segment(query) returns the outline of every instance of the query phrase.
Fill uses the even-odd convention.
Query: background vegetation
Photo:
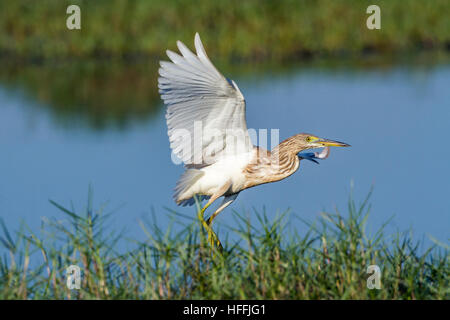
[[[385,235],[382,229],[372,235],[365,233],[365,224],[368,216],[367,199],[359,208],[350,198],[347,219],[339,214],[325,214],[313,224],[304,222],[301,233],[286,226],[290,218],[284,213],[269,221],[265,213],[253,215],[257,221],[234,212],[237,228],[228,228],[223,253],[210,252],[198,222],[174,213],[172,223],[167,230],[160,230],[156,221],[141,223],[148,238],[142,242],[128,241],[132,248],[119,253],[117,245],[126,239],[120,234],[112,232],[105,225],[110,216],[100,212],[94,212],[89,204],[85,213],[77,213],[54,203],[67,216],[68,220],[53,219],[45,222],[40,235],[24,229],[12,236],[4,225],[0,241],[10,254],[0,259],[0,299],[235,299],[450,299],[450,265],[448,247],[436,245],[427,249],[412,239],[409,233]],[[82,270],[81,290],[69,290],[66,285],[66,267],[77,264]],[[367,288],[367,266],[377,264],[381,269],[381,290]],[[219,234],[224,241],[224,232]]]
[[[445,0],[420,1],[384,0],[375,2],[382,8],[382,29],[377,31],[368,30],[366,26],[368,2],[356,0],[286,0],[282,1],[262,0],[197,1],[183,0],[170,1],[162,0],[138,0],[134,1],[114,0],[83,0],[67,1],[44,0],[38,1],[19,0],[15,1],[2,1],[0,5],[0,50],[3,54],[36,59],[95,56],[128,57],[143,55],[161,56],[167,48],[173,48],[177,39],[192,43],[194,33],[198,31],[207,45],[211,56],[228,60],[250,59],[255,60],[282,60],[317,54],[336,54],[375,51],[385,52],[402,51],[420,48],[448,48],[450,44],[450,23],[448,18],[450,3]],[[66,7],[71,4],[79,4],[82,14],[82,30],[70,32],[66,27]]]

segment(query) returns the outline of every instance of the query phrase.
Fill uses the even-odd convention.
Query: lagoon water
[[[332,149],[330,157],[319,164],[303,161],[298,172],[281,182],[261,186],[242,192],[232,206],[218,216],[216,223],[234,225],[230,210],[265,211],[271,219],[277,212],[288,209],[307,220],[314,221],[323,210],[334,212],[336,207],[345,215],[352,183],[354,198],[360,203],[373,185],[369,226],[372,231],[394,215],[390,229],[403,231],[411,228],[417,237],[433,237],[448,244],[450,233],[450,77],[450,65],[425,68],[412,66],[365,70],[303,68],[287,74],[271,72],[251,76],[233,77],[246,97],[248,127],[259,129],[279,128],[281,140],[301,131],[350,143],[352,148]],[[18,229],[21,220],[37,231],[43,217],[65,218],[63,214],[49,203],[49,198],[68,207],[85,208],[89,184],[94,191],[94,207],[106,206],[106,211],[116,210],[111,221],[114,228],[126,227],[128,237],[145,237],[137,221],[154,211],[162,225],[167,223],[167,207],[194,217],[194,208],[178,208],[172,200],[172,190],[183,168],[171,162],[163,106],[157,112],[119,128],[112,125],[99,130],[86,125],[74,113],[71,125],[62,124],[53,110],[20,88],[8,86],[4,82],[0,84],[0,216],[11,230]]]

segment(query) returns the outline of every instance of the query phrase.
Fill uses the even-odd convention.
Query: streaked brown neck
[[[246,184],[245,188],[247,188],[261,184],[278,181],[283,179],[291,175],[298,169],[300,161],[297,155],[297,153],[305,149],[298,141],[295,135],[283,141],[271,151],[268,151],[262,148],[256,147],[257,153],[257,158],[243,170],[246,175],[248,181]]]

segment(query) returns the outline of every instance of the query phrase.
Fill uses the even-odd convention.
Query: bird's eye
[[[306,137],[306,142],[310,142],[311,141],[311,137],[309,136]]]

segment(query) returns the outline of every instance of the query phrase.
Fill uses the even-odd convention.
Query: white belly
[[[243,154],[236,156],[228,156],[209,166],[201,169],[205,174],[192,186],[191,190],[195,193],[208,195],[212,195],[216,192],[229,181],[231,181],[230,191],[233,193],[238,192],[243,189],[245,182],[245,177],[243,170],[250,162],[253,158],[254,152]]]

